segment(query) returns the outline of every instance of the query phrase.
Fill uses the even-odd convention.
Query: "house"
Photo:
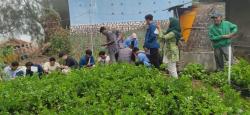
[[[13,54],[7,55],[5,60],[7,60],[7,62],[28,58],[28,57],[33,55],[33,54],[37,49],[32,43],[24,41],[17,39],[10,39],[0,44],[0,48],[4,48],[9,47],[13,49]]]
[[[235,55],[240,57],[244,57],[250,61],[250,28],[249,30],[250,24],[250,17],[249,13],[250,9],[250,0],[226,0],[226,19],[238,25],[239,31],[239,36],[238,38],[234,40],[233,44],[234,50]]]

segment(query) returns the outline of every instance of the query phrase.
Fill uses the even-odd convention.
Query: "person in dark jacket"
[[[80,68],[85,67],[93,67],[95,63],[94,58],[92,55],[92,51],[88,49],[89,50],[86,50],[85,54],[80,60],[80,64],[79,62]]]
[[[160,57],[159,50],[160,46],[157,40],[158,32],[157,27],[155,22],[153,22],[153,16],[150,14],[149,14],[145,16],[145,19],[146,23],[148,26],[146,33],[144,44],[144,47],[148,49],[149,49],[150,53],[150,61],[154,67],[159,68],[160,66],[160,61],[159,63]]]
[[[64,52],[60,52],[58,56],[60,57],[58,58],[62,58],[62,62],[63,61],[61,65],[65,66],[67,69],[67,67],[76,69],[77,67],[78,69],[78,62],[73,58],[69,56],[68,55],[68,54]]]
[[[33,64],[32,62],[28,62],[25,64],[26,68],[26,76],[33,76],[35,72],[36,74],[37,72],[37,74],[39,77],[40,79],[43,73],[43,69],[42,66],[37,64]]]

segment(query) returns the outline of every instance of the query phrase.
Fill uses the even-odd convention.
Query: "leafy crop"
[[[51,113],[60,114],[223,114],[231,112],[236,107],[232,107],[225,104],[226,101],[221,97],[219,92],[216,91],[210,86],[198,88],[193,88],[191,79],[185,77],[178,79],[169,78],[162,74],[157,70],[141,67],[135,67],[131,65],[112,65],[104,68],[102,67],[96,67],[92,69],[88,69],[76,70],[66,76],[59,73],[54,73],[45,77],[41,80],[35,77],[25,78],[20,78],[15,80],[4,82],[0,84],[0,114],[53,114]]]

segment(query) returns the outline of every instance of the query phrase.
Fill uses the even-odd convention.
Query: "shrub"
[[[225,114],[231,109],[225,105],[223,100],[220,96],[218,92],[214,91],[211,87],[193,88],[192,81],[188,78],[182,77],[184,78],[177,79],[166,77],[157,70],[141,67],[135,67],[131,65],[112,65],[104,68],[102,67],[96,67],[92,69],[88,69],[76,70],[65,76],[65,75],[58,73],[53,73],[40,80],[37,77],[21,78],[14,80],[0,83],[0,114],[53,114],[51,113],[60,114]]]

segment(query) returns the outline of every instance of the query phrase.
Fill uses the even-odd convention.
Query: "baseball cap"
[[[213,14],[212,12],[211,18],[215,18],[223,16],[222,14],[218,12],[214,12]]]

